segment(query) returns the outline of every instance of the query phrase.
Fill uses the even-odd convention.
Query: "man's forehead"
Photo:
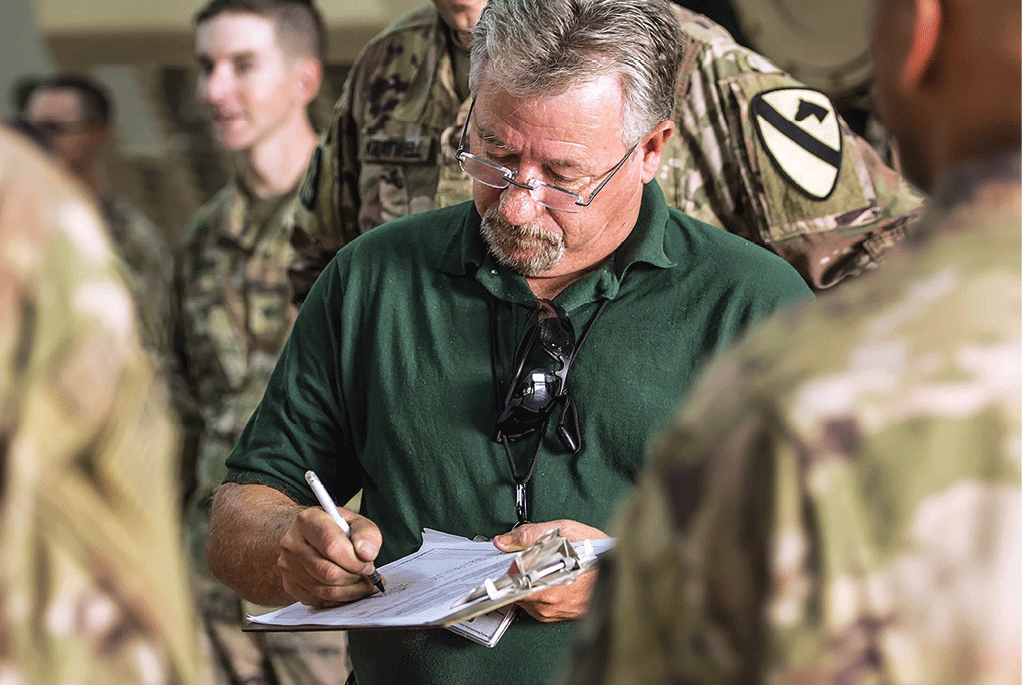
[[[621,112],[622,94],[615,81],[598,79],[574,87],[563,93],[550,97],[516,97],[499,88],[480,88],[475,103],[475,124],[477,132],[485,142],[513,150],[521,143],[533,145],[549,142],[558,150],[557,156],[567,162],[585,151],[619,144],[617,136]]]
[[[221,58],[244,54],[276,50],[281,50],[276,23],[272,18],[249,12],[223,12],[205,21],[197,27],[195,52],[197,56]]]
[[[40,87],[32,93],[26,105],[26,113],[31,117],[55,117],[70,120],[74,120],[80,117],[82,113],[78,94],[73,88],[60,88]]]

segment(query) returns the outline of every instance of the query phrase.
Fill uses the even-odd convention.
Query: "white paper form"
[[[418,552],[378,568],[386,581],[386,593],[372,595],[357,601],[326,609],[315,609],[299,603],[261,616],[248,617],[254,625],[284,629],[315,627],[341,629],[378,628],[400,628],[438,626],[453,612],[453,605],[488,578],[495,578],[507,573],[515,555],[499,552],[490,541],[474,542],[461,537],[426,529],[423,533],[423,544]],[[613,541],[595,541],[607,549]]]
[[[438,625],[451,611],[452,604],[479,585],[482,578],[499,576],[507,571],[513,555],[500,552],[488,541],[478,542],[428,529],[423,533],[423,544],[418,552],[378,568],[386,581],[386,593],[372,595],[357,601],[326,609],[315,609],[299,603],[264,615],[249,618],[253,623],[285,627],[312,626],[326,626],[338,628],[367,628],[412,627]]]

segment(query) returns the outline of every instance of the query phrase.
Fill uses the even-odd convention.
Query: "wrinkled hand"
[[[585,614],[596,577],[595,568],[577,577],[575,581],[569,584],[556,586],[535,594],[516,603],[539,621],[546,622],[573,620],[581,617]],[[517,552],[533,544],[546,532],[555,528],[560,530],[560,535],[573,542],[589,539],[602,539],[610,537],[602,531],[572,520],[558,520],[549,522],[521,525],[510,532],[494,538],[494,545],[503,552]]]
[[[377,526],[368,519],[345,509],[338,510],[352,528],[351,540],[321,507],[310,507],[301,512],[280,542],[281,548],[277,563],[284,590],[301,603],[318,608],[330,606],[364,597],[377,591],[365,576],[375,570],[372,562],[376,557],[382,543],[382,536]]]

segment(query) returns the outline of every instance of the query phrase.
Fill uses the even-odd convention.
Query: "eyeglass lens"
[[[517,187],[528,188],[536,201],[554,210],[576,213],[582,208],[576,203],[581,199],[578,195],[545,183],[533,181],[527,184],[514,181]],[[503,167],[496,166],[469,153],[461,153],[460,158],[461,168],[470,176],[477,181],[491,187],[501,189],[509,187],[511,172]]]

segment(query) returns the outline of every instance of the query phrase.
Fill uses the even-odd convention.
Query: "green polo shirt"
[[[480,218],[471,202],[396,220],[363,235],[342,249],[321,275],[304,304],[258,408],[229,457],[229,481],[270,485],[305,506],[317,504],[302,475],[315,469],[338,502],[362,490],[362,513],[380,525],[384,540],[378,565],[416,551],[424,526],[467,537],[504,534],[516,523],[513,480],[503,447],[493,440],[497,411],[492,356],[495,351],[498,380],[507,384],[519,344],[535,319],[534,298],[524,278],[492,260],[479,234]],[[612,258],[556,296],[579,335],[604,297],[610,299],[570,368],[566,382],[579,411],[584,450],[576,457],[565,451],[550,425],[530,484],[533,522],[565,518],[605,529],[619,498],[630,488],[646,456],[645,437],[661,427],[707,357],[721,351],[753,321],[786,302],[811,296],[801,277],[785,262],[758,246],[668,208],[656,183],[646,184],[636,227]],[[524,616],[492,650],[444,630],[351,632],[351,653],[360,685],[403,683],[540,683],[549,680],[572,632],[572,623],[542,624]],[[520,471],[525,469],[535,443],[527,438],[512,447]]]

